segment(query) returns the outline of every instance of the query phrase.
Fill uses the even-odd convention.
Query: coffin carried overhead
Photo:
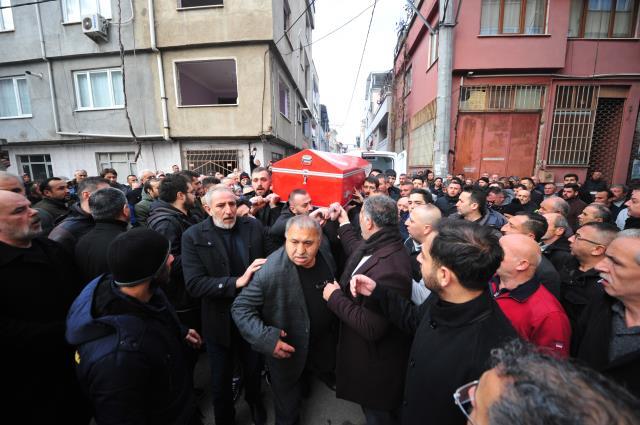
[[[273,191],[284,200],[288,199],[290,192],[296,189],[305,189],[310,195],[313,206],[328,206],[335,201],[345,205],[351,200],[355,189],[360,189],[371,168],[370,163],[363,158],[308,149],[276,162],[272,168],[272,177]]]

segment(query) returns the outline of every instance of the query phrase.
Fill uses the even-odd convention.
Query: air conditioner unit
[[[82,17],[82,25],[83,33],[90,38],[96,42],[107,41],[108,39],[108,21],[104,17],[99,14],[93,14]]]

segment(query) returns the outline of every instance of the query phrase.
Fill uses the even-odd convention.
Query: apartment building
[[[560,181],[563,174],[575,171],[583,180],[590,171],[601,170],[610,182],[624,182],[640,178],[640,125],[638,118],[640,99],[640,43],[638,23],[639,0],[590,1],[586,0],[480,0],[472,2],[450,1],[446,3],[452,16],[452,41],[449,51],[452,56],[451,91],[438,90],[439,46],[442,7],[437,0],[423,0],[416,4],[432,30],[416,15],[410,18],[399,38],[395,54],[392,116],[390,120],[390,137],[397,152],[408,148],[409,169],[431,168],[440,145],[436,141],[437,97],[447,98],[450,109],[450,135],[447,156],[449,171],[476,178],[483,172],[520,176],[538,174],[545,178]]]
[[[388,124],[391,101],[391,91],[393,76],[393,71],[386,71],[384,72],[374,72],[370,73],[366,82],[365,97],[365,111],[363,140],[365,140],[364,148],[376,150],[389,150],[388,128]]]
[[[249,150],[257,148],[257,158],[266,163],[315,144],[320,114],[318,80],[312,57],[311,36],[314,25],[314,6],[309,0],[62,0],[19,7],[16,0],[1,0],[2,6],[15,5],[1,10],[0,31],[0,148],[10,160],[9,171],[29,174],[35,179],[57,176],[71,176],[75,169],[84,168],[94,175],[107,166],[118,169],[120,180],[143,169],[169,171],[173,164],[205,174],[216,172],[230,173],[234,168],[249,169]]]

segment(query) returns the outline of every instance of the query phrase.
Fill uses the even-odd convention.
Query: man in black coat
[[[402,332],[382,315],[381,307],[376,299],[352,297],[348,287],[353,274],[361,274],[375,280],[379,286],[396,293],[404,299],[411,300],[412,278],[410,258],[404,248],[398,229],[398,216],[396,203],[388,196],[369,196],[365,201],[360,214],[361,238],[357,236],[348,220],[347,212],[338,204],[333,204],[331,208],[339,211],[338,221],[340,225],[338,233],[348,259],[339,283],[329,283],[324,290],[323,297],[327,302],[327,306],[340,320],[336,375],[336,396],[360,404],[368,424],[389,424],[397,422],[403,395],[404,377],[410,344],[410,337]]]
[[[218,425],[234,424],[235,412],[231,386],[234,367],[234,353],[238,353],[244,371],[245,397],[249,404],[254,422],[259,425],[266,422],[266,414],[260,396],[260,358],[241,337],[231,319],[230,308],[235,297],[249,282],[254,272],[260,269],[272,247],[264,238],[262,225],[255,219],[248,217],[236,217],[236,196],[229,188],[214,188],[203,197],[205,208],[211,217],[188,229],[182,236],[182,264],[186,287],[191,296],[201,299],[203,335],[206,342],[212,374],[213,400],[215,420]]]
[[[444,196],[440,197],[436,200],[435,205],[439,208],[441,212],[443,217],[447,217],[450,215],[457,213],[457,207],[456,207],[462,188],[461,183],[457,180],[452,180],[448,185]]]
[[[610,377],[626,388],[637,397],[640,397],[640,314],[640,284],[640,229],[631,229],[620,232],[607,248],[605,258],[594,267],[599,271],[605,293],[593,300],[585,309],[574,335],[574,343],[572,343],[572,354],[589,366]]]
[[[29,207],[30,202],[21,194],[0,190],[0,271],[2,286],[2,296],[0,300],[0,336],[3,342],[0,357],[0,374],[5,391],[0,406],[4,422],[14,422],[22,424],[87,424],[90,418],[88,404],[84,401],[74,375],[73,366],[73,349],[64,340],[65,320],[69,307],[80,289],[73,258],[61,245],[43,237],[37,237],[40,231],[40,220],[36,210]]]
[[[388,290],[368,277],[357,274],[351,279],[350,286],[353,297],[362,295],[377,300],[385,317],[413,338],[408,364],[402,409],[402,425],[436,424],[441,425],[463,425],[467,420],[453,402],[452,395],[458,387],[479,377],[487,369],[491,350],[500,346],[508,339],[516,338],[517,334],[489,293],[488,282],[502,261],[504,254],[497,238],[488,227],[465,221],[443,219],[423,244],[420,258],[424,283],[433,293],[421,306],[416,306],[396,292]]]
[[[108,249],[108,266],[112,274],[100,276],[88,284],[72,305],[67,321],[67,341],[77,346],[76,359],[78,380],[94,406],[96,422],[101,425],[115,424],[194,425],[202,423],[197,409],[188,359],[191,349],[200,347],[201,339],[198,333],[181,325],[174,311],[159,286],[169,280],[169,270],[173,261],[168,240],[149,229],[134,229],[115,238]]]
[[[548,226],[547,231],[541,240],[541,247],[542,253],[553,265],[556,270],[560,272],[566,262],[572,259],[569,240],[566,235],[567,229],[569,229],[569,225],[565,217],[558,213],[548,213],[543,215],[547,222]]]
[[[109,181],[100,177],[90,177],[82,180],[77,186],[77,190],[76,195],[78,199],[77,203],[71,206],[69,215],[52,230],[48,235],[49,239],[53,240],[62,244],[72,255],[75,251],[75,246],[79,239],[93,228],[95,224],[89,205],[89,197],[98,190],[110,187]]]
[[[267,168],[262,167],[258,167],[252,170],[251,177],[251,182],[253,189],[253,194],[251,199],[252,207],[251,211],[252,215],[258,219],[265,228],[272,226],[278,218],[284,205],[280,202],[280,197],[271,191],[272,179],[271,174]]]
[[[107,255],[109,244],[118,236],[127,230],[130,214],[126,198],[123,192],[113,187],[109,187],[97,191],[89,197],[89,205],[95,224],[93,229],[80,238],[75,248],[75,257],[83,284],[88,283],[99,275],[109,272],[107,261]]]

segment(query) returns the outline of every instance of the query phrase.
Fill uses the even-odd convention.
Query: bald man
[[[534,240],[522,234],[510,234],[504,236],[499,240],[505,254],[502,262],[490,284],[492,294],[505,315],[509,319],[521,338],[549,352],[562,357],[568,357],[570,348],[571,332],[570,322],[560,303],[540,282],[535,276],[535,271],[541,260],[540,248]]]
[[[26,197],[26,192],[22,178],[4,171],[0,171],[0,190],[4,190],[20,194]],[[53,218],[50,214],[43,210],[35,208],[40,219],[41,231],[44,229],[47,235],[54,227],[54,222]]]
[[[0,337],[3,341],[3,360],[0,364],[0,373],[4,385],[11,389],[3,398],[3,417],[20,418],[19,422],[24,424],[49,423],[88,423],[90,416],[79,390],[73,369],[73,349],[66,344],[64,337],[66,315],[71,303],[80,290],[72,257],[57,243],[39,235],[41,230],[41,223],[36,210],[30,207],[30,202],[21,194],[0,189],[0,275],[2,279],[2,296],[0,300]],[[34,397],[39,394],[47,396],[37,398],[38,408],[34,408]]]
[[[417,305],[422,304],[430,294],[423,281],[419,263],[417,258],[421,251],[422,245],[433,231],[441,219],[442,215],[439,209],[433,203],[414,207],[405,223],[410,236],[405,240],[404,244],[411,260],[413,284],[412,291],[412,301]]]

